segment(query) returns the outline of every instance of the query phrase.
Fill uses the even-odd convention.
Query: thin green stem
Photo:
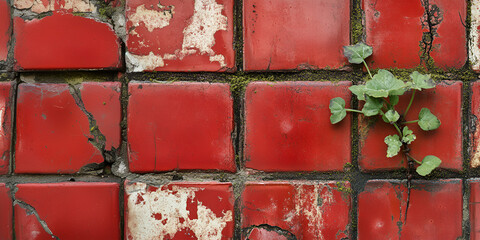
[[[415,88],[412,93],[412,95],[409,103],[404,113],[404,117],[406,116],[413,102],[416,90]]]
[[[415,120],[411,121],[403,122],[400,124],[409,124],[418,122],[420,120]]]
[[[403,136],[401,131],[397,125],[396,123],[393,123],[394,128],[395,127],[399,134],[400,138],[404,137]]]
[[[344,109],[349,112],[364,113],[362,111],[354,109]]]
[[[363,62],[369,75],[370,75],[370,78],[373,79],[373,77],[366,62],[363,60]]]
[[[411,159],[414,160],[417,164],[421,165],[423,163],[417,160],[408,153],[405,154]]]

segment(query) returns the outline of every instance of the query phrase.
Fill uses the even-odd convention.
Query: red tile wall
[[[480,239],[480,86],[478,73],[480,68],[480,0],[242,0],[0,0],[0,239],[188,239],[211,240],[236,239],[276,240],[309,239]],[[436,89],[416,91],[416,99],[406,118],[414,121],[422,108],[427,107],[442,121],[439,129],[426,133],[411,124],[417,138],[411,145],[411,155],[420,160],[428,154],[442,158],[442,165],[429,176],[423,178],[414,171],[409,177],[406,161],[400,157],[386,158],[384,136],[395,132],[380,119],[370,119],[351,113],[337,125],[330,124],[329,100],[335,97],[344,97],[347,107],[357,109],[363,105],[347,88],[369,79],[365,66],[350,64],[344,56],[342,47],[359,41],[373,46],[373,55],[366,60],[374,75],[378,69],[386,68],[405,81],[414,70],[429,74],[437,83]],[[408,104],[411,91],[400,99],[398,107],[403,108]]]

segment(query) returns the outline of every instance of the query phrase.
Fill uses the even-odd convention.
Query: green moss
[[[362,23],[363,13],[363,12],[361,8],[360,1],[357,1],[354,6],[352,10],[351,17],[351,39],[352,43],[355,43],[363,41],[363,32],[364,32]]]

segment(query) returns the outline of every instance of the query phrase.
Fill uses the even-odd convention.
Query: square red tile
[[[341,184],[344,187],[349,188],[349,183],[331,182],[312,182],[297,181],[293,182],[248,182],[243,192],[241,209],[242,213],[242,239],[258,240],[265,239],[336,239],[347,238],[350,236],[349,229],[349,218],[351,202],[349,194],[345,192],[340,191],[337,184]]]
[[[6,62],[9,49],[9,44],[11,33],[12,28],[11,25],[10,6],[6,0],[0,0],[0,64],[2,60]]]
[[[13,211],[12,206],[12,200],[10,194],[10,190],[4,183],[0,183],[0,239],[5,240],[11,240],[12,238],[12,231],[13,227],[12,222]]]
[[[7,174],[9,170],[10,152],[11,143],[12,127],[12,118],[11,113],[13,97],[13,82],[1,82],[0,85],[0,132],[0,174]]]
[[[462,82],[458,81],[443,81],[434,89],[425,90],[416,92],[414,102],[406,117],[407,121],[417,120],[419,112],[423,108],[429,108],[434,115],[436,115],[441,122],[441,126],[436,130],[426,131],[421,130],[417,124],[408,124],[409,129],[411,129],[417,137],[415,141],[410,144],[411,154],[414,158],[420,161],[427,155],[435,155],[443,161],[439,168],[457,170],[462,170],[462,99]],[[387,145],[383,142],[386,136],[396,134],[396,130],[391,125],[384,122],[378,117],[365,118],[360,116],[359,125],[360,140],[359,147],[360,151],[359,158],[359,163],[362,170],[367,171],[375,170],[396,169],[408,166],[402,153],[392,158],[386,158]],[[401,97],[399,104],[395,107],[401,115],[406,108],[411,96],[411,92]]]
[[[191,170],[195,169],[235,171],[234,153],[231,134],[233,130],[233,102],[228,84],[191,82],[165,83],[145,83],[135,82],[129,84],[128,123],[129,159],[130,172],[157,172],[175,170]]]
[[[71,182],[69,183],[56,183],[38,184],[39,183],[17,184],[18,190],[15,194],[15,199],[21,202],[15,204],[15,227],[16,239],[52,239],[51,235],[45,231],[36,215],[32,213],[30,207],[34,209],[41,221],[43,221],[51,232],[59,239],[96,239],[100,240],[109,239],[120,239],[121,234],[120,225],[119,192],[119,183],[97,183]]]
[[[341,122],[332,126],[330,119],[329,101],[336,96],[344,98],[348,108],[351,97],[348,87],[352,84],[345,81],[336,83],[326,82],[286,82],[278,83],[258,82],[250,83],[247,87],[245,95],[245,158],[247,168],[271,172],[276,171],[341,171],[346,163],[350,163],[351,121],[349,115]]]
[[[461,180],[413,181],[410,197],[410,202],[406,222],[405,219],[405,213],[407,198],[407,190],[405,181],[383,180],[378,180],[368,181],[363,191],[358,195],[358,240],[386,239],[422,239],[426,240],[451,239],[457,239],[462,237],[462,214],[463,210],[462,205],[463,200],[462,191],[462,184]]]
[[[126,53],[127,71],[132,72],[155,71],[233,71],[235,67],[235,53],[233,47],[233,27],[234,23],[233,12],[234,0],[170,0],[159,2],[155,0],[126,0],[126,20],[127,36],[126,45],[128,50]]]
[[[480,179],[473,179],[469,181],[470,191],[469,207],[470,219],[470,239],[472,240],[476,240],[480,239],[480,184]]]
[[[327,0],[301,0],[297,1],[285,0],[243,0],[243,6],[244,66],[245,70],[276,70],[299,69],[339,69],[347,63],[343,55],[343,46],[350,45],[350,1],[346,0],[331,1]]]
[[[98,6],[91,1],[85,1],[45,0],[41,1],[27,0],[13,0],[13,5],[20,10],[29,10],[35,14],[33,19],[23,19],[19,17],[14,17],[14,27],[15,45],[14,52],[15,64],[14,68],[16,71],[31,70],[89,69],[117,69],[122,67],[121,48],[120,40],[114,31],[113,26],[103,19],[91,17],[100,15]],[[81,15],[75,13],[83,13]]]
[[[186,182],[172,183],[160,186],[154,186],[139,182],[133,182],[125,181],[125,239],[222,239],[233,239],[234,225],[234,200],[233,191],[231,183],[205,182]]]
[[[101,83],[83,83],[78,86],[85,112],[75,100],[67,84],[20,84],[18,89],[17,106],[17,130],[15,162],[15,173],[76,173],[84,166],[92,163],[100,163],[104,161],[103,155],[118,148],[120,144],[120,120],[121,116],[120,97],[120,83]],[[91,141],[106,144],[104,149],[97,148]],[[87,115],[91,115],[98,128],[92,126]],[[101,134],[96,141],[93,133],[97,128]]]
[[[363,8],[365,15],[366,43],[373,47],[373,55],[368,60],[369,65],[374,68],[413,68],[421,64],[423,55],[433,61],[435,66],[445,69],[452,68],[462,68],[467,58],[466,43],[466,31],[464,25],[467,7],[465,0],[432,0],[428,1],[408,0],[404,1],[390,0],[381,1],[371,0],[363,0]],[[429,39],[433,37],[433,42]]]

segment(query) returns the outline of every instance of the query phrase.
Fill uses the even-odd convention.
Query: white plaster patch
[[[158,63],[160,58],[167,60],[174,60],[178,59],[182,60],[186,56],[195,54],[208,55],[210,62],[218,62],[222,68],[226,67],[225,58],[222,54],[216,54],[212,48],[215,44],[215,32],[222,30],[227,30],[227,17],[222,15],[223,5],[217,3],[216,0],[196,0],[194,6],[194,15],[187,21],[191,23],[183,30],[184,37],[182,44],[182,49],[175,50],[174,53],[167,53],[163,55],[154,55]],[[170,20],[174,15],[173,6],[171,11],[159,11],[145,9],[144,5],[138,6],[135,13],[129,19],[135,27],[142,21],[150,32],[157,28],[162,28],[169,25]],[[141,69],[152,70],[145,66],[139,66],[134,64],[129,70],[129,72],[137,72]],[[150,53],[148,58],[152,58],[152,53]],[[147,61],[138,63],[150,63]],[[162,66],[158,65],[158,67],[163,67],[164,63]]]
[[[54,5],[56,1],[52,0],[48,0],[47,5],[41,0],[15,0],[14,3],[15,8],[22,10],[29,9],[33,12],[38,14],[56,10]],[[96,6],[88,0],[65,0],[64,4],[59,9],[71,10],[74,12],[96,12]]]
[[[150,33],[151,32],[156,29],[160,29],[165,27],[169,25],[171,19],[172,19],[174,13],[174,6],[168,9],[161,5],[158,6],[163,10],[158,11],[156,10],[146,9],[144,3],[136,8],[135,13],[130,16],[129,19],[133,24],[135,26],[139,26],[142,22]]]
[[[45,4],[40,0],[34,0],[32,7],[30,8],[32,12],[37,13],[42,13],[52,11],[54,10],[54,2],[56,1],[52,0],[48,1],[47,5],[43,5]]]
[[[131,71],[136,72],[141,72],[146,70],[148,71],[152,71],[159,67],[163,67],[164,65],[163,57],[153,54],[153,52],[150,52],[149,55],[144,56],[140,55],[135,55],[128,52],[126,52],[125,57],[126,55],[126,59],[127,65]]]
[[[188,218],[191,213],[187,210],[187,202],[193,203],[195,197],[195,193],[202,189],[191,187],[184,187],[172,186],[172,190],[161,190],[160,188],[155,191],[147,192],[147,185],[143,183],[135,183],[126,186],[126,192],[128,196],[127,203],[128,210],[127,217],[127,226],[132,238],[138,240],[173,238],[177,232],[183,229],[190,229],[199,240],[220,240],[222,237],[222,232],[228,222],[233,221],[233,214],[231,210],[225,211],[221,217],[217,217],[213,211],[208,208],[201,202],[197,200],[197,219],[192,219]]]
[[[472,63],[472,69],[476,71],[480,71],[480,48],[479,43],[480,45],[479,37],[480,29],[479,31],[480,23],[480,0],[472,0],[471,11],[471,20],[470,43],[470,52],[469,50],[470,59]]]

